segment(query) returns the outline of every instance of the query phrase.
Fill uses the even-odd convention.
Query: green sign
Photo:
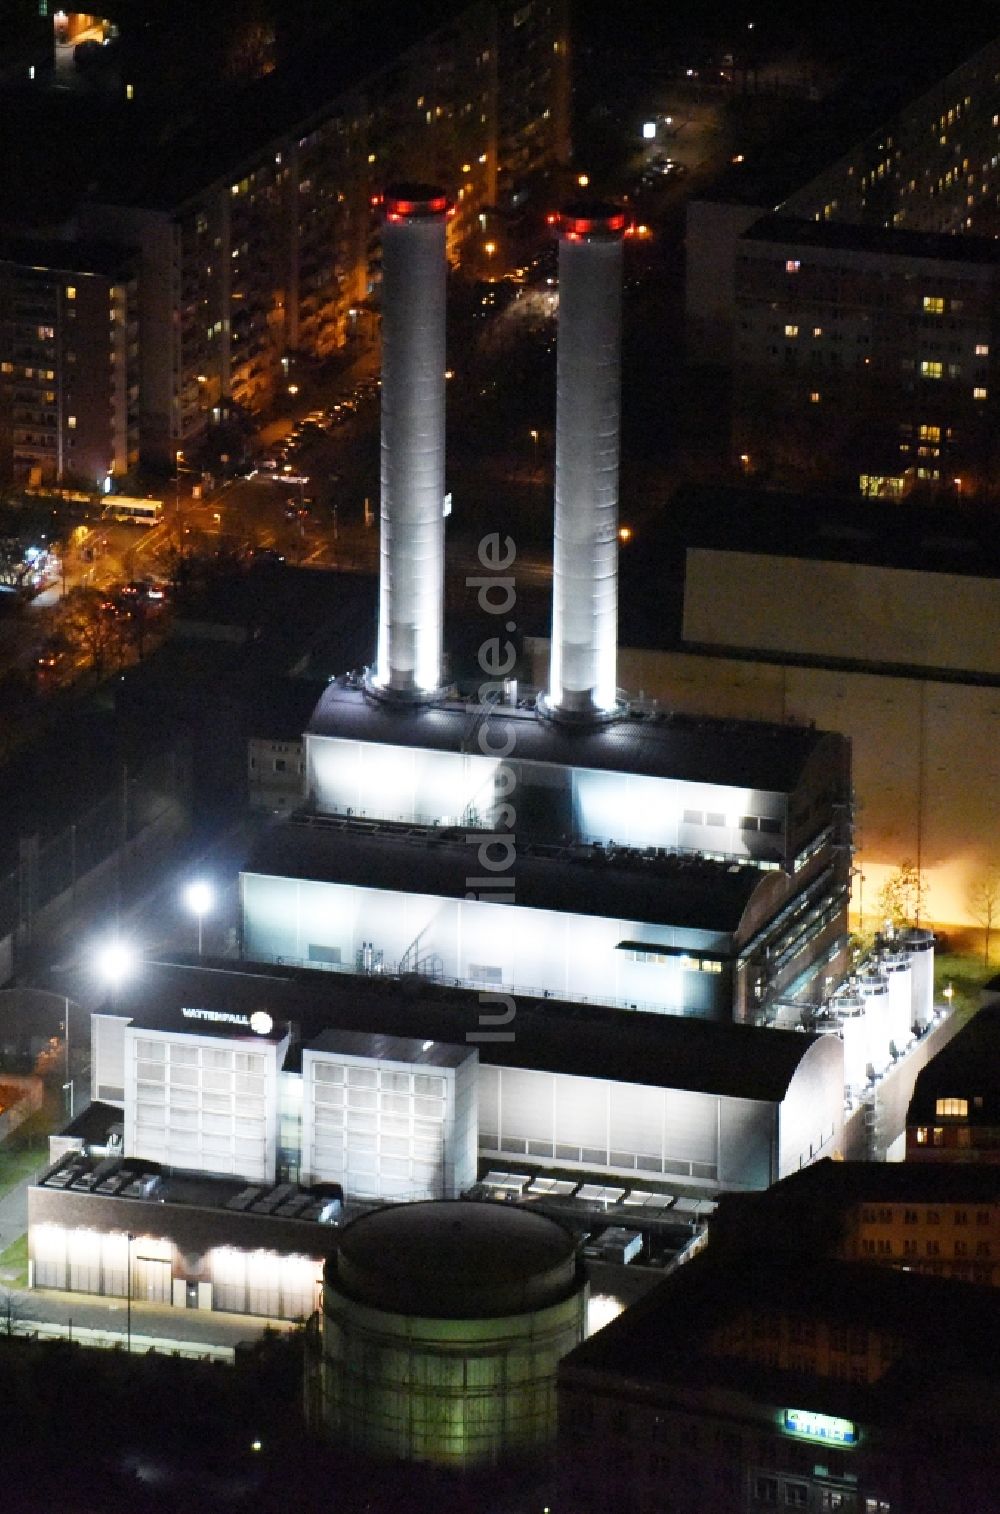
[[[787,1408],[782,1411],[782,1424],[784,1432],[797,1438],[821,1443],[848,1447],[857,1445],[858,1439],[857,1428],[854,1421],[804,1410]]]

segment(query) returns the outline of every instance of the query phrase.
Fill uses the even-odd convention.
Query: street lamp
[[[207,880],[195,880],[187,885],[184,895],[186,906],[197,918],[198,926],[198,956],[202,955],[204,917],[212,911],[215,897],[212,885]]]
[[[115,935],[101,944],[95,954],[95,963],[99,977],[111,988],[117,988],[131,976],[137,964],[138,956],[136,949],[132,944]]]
[[[135,1237],[131,1232],[127,1232],[127,1353],[131,1356],[131,1311],[132,1289],[131,1246]]]
[[[106,940],[96,948],[93,959],[96,975],[110,991],[112,1007],[117,1008],[117,994],[120,987],[137,972],[139,960],[139,952],[131,942],[115,936]]]

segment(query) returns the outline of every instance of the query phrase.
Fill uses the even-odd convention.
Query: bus
[[[163,505],[161,500],[136,498],[125,496],[108,496],[105,501],[104,520],[152,527],[157,525],[162,517]]]

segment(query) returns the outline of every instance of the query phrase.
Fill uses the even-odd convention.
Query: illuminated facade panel
[[[513,755],[503,762],[482,755],[308,734],[306,738],[308,801],[318,812],[423,824],[456,824],[489,827],[500,803],[512,805],[517,827],[583,842],[696,851],[725,858],[779,859],[783,856],[788,796],[778,791],[535,762]]]
[[[493,814],[497,759],[470,753],[436,752],[406,747],[311,736],[306,738],[307,784],[310,800],[321,813],[342,814],[428,824],[454,823],[490,825]]]
[[[277,1104],[277,1075],[284,1046],[252,1035],[238,1039],[142,1030],[129,1025],[124,1035],[125,1154],[188,1170],[239,1176],[250,1180],[273,1181],[276,1161]]]
[[[725,933],[453,898],[247,873],[242,874],[244,955],[260,961],[284,961],[343,970],[418,971],[479,987],[603,1003],[664,1013],[730,1018],[732,1006],[732,967],[725,959],[730,944]]]
[[[349,1036],[326,1032],[319,1048],[304,1051],[302,1060],[303,1114],[300,1180],[305,1183],[334,1182],[356,1197],[414,1200],[457,1197],[477,1180],[477,1053],[474,1048],[437,1047],[396,1038]],[[366,1041],[369,1054],[361,1052]]]

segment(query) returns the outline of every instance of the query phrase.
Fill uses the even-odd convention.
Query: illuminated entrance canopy
[[[782,1427],[787,1434],[806,1440],[844,1446],[855,1446],[858,1441],[857,1427],[853,1421],[804,1410],[787,1408],[782,1411]]]

